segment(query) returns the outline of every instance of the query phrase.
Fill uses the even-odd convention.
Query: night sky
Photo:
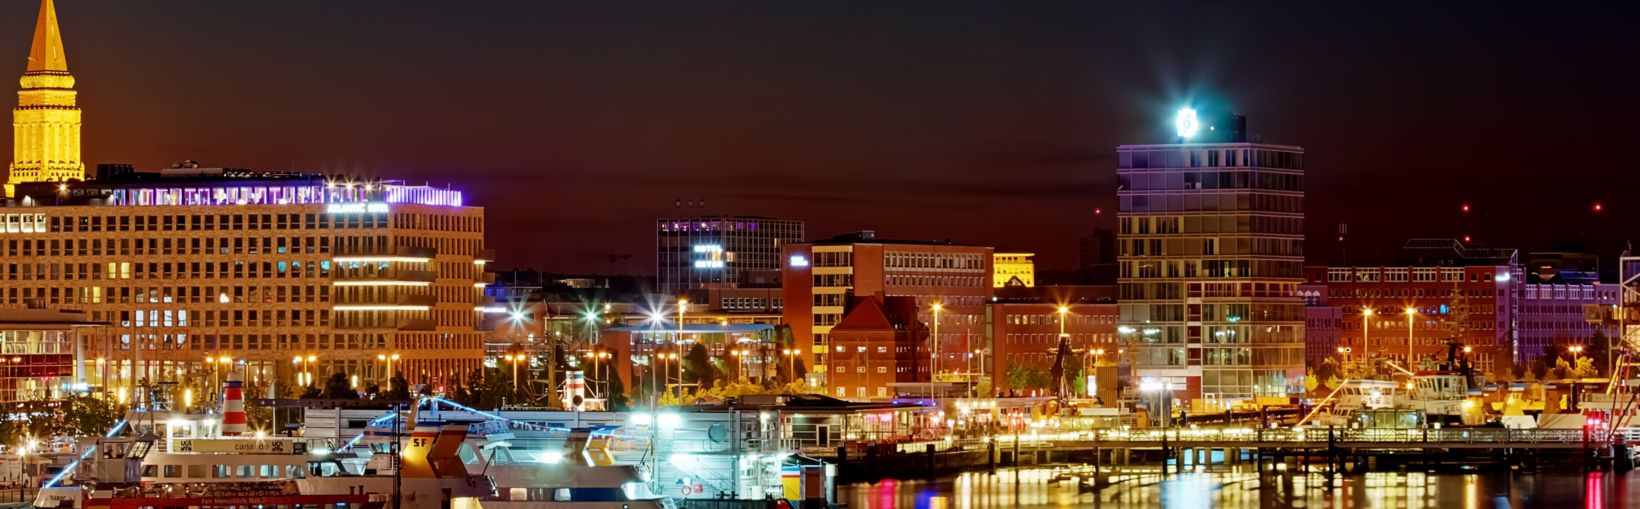
[[[1410,3],[1076,2],[683,2],[183,1],[57,1],[67,52],[85,113],[85,160],[158,168],[182,160],[274,170],[322,170],[453,184],[488,211],[489,240],[502,266],[603,272],[598,253],[631,253],[619,272],[652,272],[654,218],[677,213],[675,199],[704,198],[709,213],[758,214],[807,220],[810,238],[867,228],[887,237],[945,239],[1038,253],[1039,268],[1075,265],[1077,238],[1094,228],[1096,207],[1114,223],[1115,145],[1169,141],[1164,128],[1173,109],[1185,102],[1247,114],[1250,131],[1270,142],[1306,147],[1310,262],[1337,262],[1336,225],[1349,222],[1351,263],[1383,262],[1407,237],[1474,235],[1477,240],[1535,250],[1574,240],[1613,257],[1624,239],[1640,238],[1640,162],[1636,14],[1634,4],[1568,8],[1551,3]],[[13,0],[0,4],[0,50],[22,71],[38,2]],[[1466,201],[1475,209],[1467,220],[1457,212]]]

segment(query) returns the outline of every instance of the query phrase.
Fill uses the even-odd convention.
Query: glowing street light
[[[386,371],[384,375],[384,384],[390,384],[393,373],[392,368],[392,363],[400,359],[400,354],[396,353],[390,354],[377,354],[377,360],[386,363]]]
[[[1411,307],[1407,307],[1404,311],[1407,319],[1408,332],[1407,355],[1408,370],[1413,363],[1414,331],[1414,318],[1417,313],[1415,308]]]

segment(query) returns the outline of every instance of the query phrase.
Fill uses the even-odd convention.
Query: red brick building
[[[990,304],[987,312],[992,343],[991,354],[982,360],[995,390],[1040,391],[1050,393],[1055,388],[1044,386],[1010,387],[1008,374],[1011,369],[1033,368],[1048,372],[1054,364],[1062,317],[1072,351],[1091,367],[1097,359],[1109,364],[1118,362],[1120,347],[1117,343],[1119,308],[1114,302],[1064,304],[1067,313],[1059,314],[1061,303],[1036,301],[1032,302],[998,302]],[[1067,377],[1080,377],[1083,373],[1067,373]],[[1103,349],[1103,357],[1096,359],[1094,354]]]
[[[858,400],[878,400],[894,398],[895,394],[889,383],[928,382],[929,353],[927,349],[929,329],[917,319],[918,308],[914,299],[909,297],[887,297],[880,295],[852,298],[844,317],[830,331],[832,351],[828,380],[831,395]]]
[[[947,377],[966,366],[967,358],[963,345],[966,339],[984,334],[984,307],[993,294],[992,276],[993,248],[952,243],[878,239],[873,232],[865,231],[808,243],[786,245],[783,249],[783,318],[800,342],[808,340],[804,361],[813,367],[811,383],[829,387],[825,376],[836,371],[828,363],[830,355],[843,353],[830,343],[830,331],[842,320],[849,297],[882,294],[889,297],[910,297],[915,304],[919,321],[933,328],[934,304],[940,304],[938,333],[940,350],[938,371]]]
[[[1479,372],[1491,374],[1497,362],[1509,363],[1515,359],[1515,310],[1522,281],[1516,264],[1507,263],[1460,266],[1365,267],[1306,267],[1306,282],[1326,284],[1326,302],[1343,310],[1338,345],[1351,348],[1351,359],[1388,359],[1404,367],[1410,346],[1414,362],[1446,359],[1449,340],[1473,348],[1470,358]]]

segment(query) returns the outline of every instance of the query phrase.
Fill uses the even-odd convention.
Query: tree
[[[620,412],[629,410],[629,400],[625,389],[624,384],[619,376],[608,376],[608,382],[607,409],[610,411]]]
[[[63,413],[62,432],[76,436],[102,436],[119,420],[120,414],[112,402],[87,395],[74,395],[63,402]]]
[[[407,400],[411,400],[410,385],[401,372],[396,372],[389,382],[389,390],[383,395],[386,399],[398,401]]]
[[[357,391],[351,385],[349,376],[345,373],[337,372],[331,375],[326,381],[323,390],[323,397],[329,399],[358,399],[359,395]]]
[[[697,342],[688,350],[682,361],[682,377],[685,383],[693,383],[701,387],[711,387],[719,378],[716,367],[712,364],[705,346]]]
[[[1011,362],[1006,373],[1007,387],[1013,390],[1048,389],[1052,382],[1052,377],[1046,370],[1037,366]]]

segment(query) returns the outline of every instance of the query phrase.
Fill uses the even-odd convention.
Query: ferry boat
[[[225,387],[221,415],[189,415],[160,409],[131,412],[108,436],[82,445],[78,464],[42,488],[33,504],[38,508],[259,507],[347,507],[382,508],[397,498],[402,509],[489,508],[526,509],[670,509],[670,501],[647,492],[636,469],[597,461],[602,449],[588,446],[590,431],[572,435],[561,461],[510,461],[511,454],[480,454],[484,448],[505,447],[504,434],[489,434],[476,451],[467,439],[472,425],[418,421],[417,405],[406,415],[390,412],[388,421],[404,421],[404,433],[394,429],[387,440],[365,445],[292,437],[270,437],[258,432],[245,432],[242,402],[234,376]]]

